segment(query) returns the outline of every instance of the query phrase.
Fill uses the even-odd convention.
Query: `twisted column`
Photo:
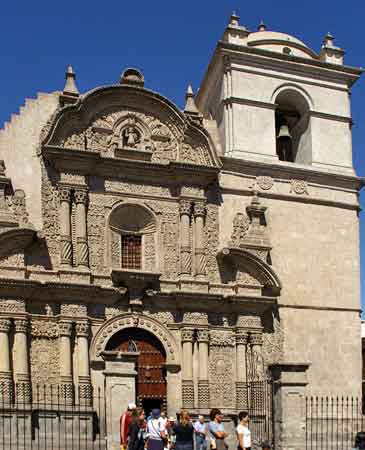
[[[70,404],[73,402],[74,392],[73,386],[72,367],[71,337],[72,331],[72,322],[64,320],[59,321],[60,351],[60,392],[61,398],[65,403]]]
[[[197,278],[204,279],[206,272],[206,260],[204,246],[204,219],[206,212],[206,208],[204,202],[195,202],[194,207],[195,229],[195,266],[196,274]]]
[[[60,241],[60,261],[63,266],[68,267],[72,267],[72,251],[71,228],[71,191],[70,187],[60,185],[59,188],[60,210],[59,215]]]
[[[248,400],[247,369],[246,348],[247,350],[248,337],[247,333],[239,332],[236,335],[236,408],[239,410],[243,410],[248,408]]]
[[[181,259],[181,267],[180,272],[181,276],[191,276],[191,256],[190,233],[190,224],[191,206],[191,202],[187,200],[180,200],[180,237]]]
[[[11,369],[10,356],[10,352],[9,333],[11,325],[10,319],[0,318],[0,381],[0,399],[5,402],[9,402],[12,401],[13,395],[13,387]]]
[[[16,397],[18,402],[30,402],[31,398],[31,391],[30,374],[28,360],[28,346],[27,335],[29,328],[29,323],[27,319],[15,319],[14,351],[13,366],[16,385]]]
[[[75,190],[74,195],[76,206],[76,218],[75,222],[76,226],[76,255],[77,265],[80,269],[87,270],[89,266],[89,252],[87,238],[87,218],[86,211],[88,199],[88,193],[86,188],[78,187]]]
[[[181,332],[183,354],[182,375],[182,399],[183,407],[189,409],[194,408],[194,394],[193,371],[193,351],[194,331],[193,329],[183,328]]]
[[[83,404],[89,405],[91,403],[92,393],[90,373],[89,354],[89,350],[88,341],[90,329],[88,321],[81,321],[76,323],[77,350],[78,364],[78,378],[79,400]]]
[[[199,329],[197,332],[197,337],[199,349],[199,369],[198,392],[198,398],[199,408],[209,408],[209,376],[208,372],[209,362],[208,354],[209,338],[209,329]]]

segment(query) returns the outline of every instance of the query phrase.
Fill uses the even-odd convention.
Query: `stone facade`
[[[0,395],[8,400],[29,398],[37,383],[58,385],[65,400],[71,404],[76,394],[88,405],[92,404],[93,390],[106,388],[105,397],[123,403],[136,399],[135,370],[132,356],[110,355],[109,343],[127,330],[132,340],[137,329],[151,334],[161,343],[166,361],[166,406],[170,415],[182,407],[205,413],[214,405],[231,414],[245,406],[244,382],[266,379],[272,365],[304,367],[307,393],[359,394],[361,385],[358,199],[361,180],[354,175],[351,161],[349,91],[360,72],[329,59],[338,47],[316,54],[295,38],[265,31],[250,33],[232,19],[209,67],[196,100],[189,89],[184,112],[167,99],[145,88],[142,73],[128,68],[117,85],[98,88],[80,96],[74,84],[70,93],[70,71],[64,93],[45,94],[27,105],[18,118],[11,121],[0,134],[0,151],[6,167],[0,175],[0,294]],[[311,125],[298,137],[295,162],[279,161],[275,148],[275,109],[288,93],[287,103],[299,102],[298,110]],[[140,244],[137,266],[128,266],[123,241],[126,236],[138,236]],[[31,172],[22,178],[17,169],[16,155],[21,155]],[[111,443],[116,439],[113,419],[108,417]],[[256,355],[254,367],[247,365],[248,355]]]

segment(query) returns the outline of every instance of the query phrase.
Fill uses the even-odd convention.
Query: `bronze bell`
[[[292,138],[287,125],[282,125],[279,130],[279,132],[277,138],[278,139],[290,139]]]

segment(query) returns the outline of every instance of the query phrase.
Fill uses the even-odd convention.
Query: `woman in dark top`
[[[189,413],[186,411],[182,411],[179,418],[179,421],[175,423],[173,427],[173,431],[176,437],[175,446],[175,450],[193,450],[193,444],[194,428],[191,422]]]
[[[134,409],[128,431],[128,450],[143,450],[145,445],[144,439],[143,426],[145,418],[145,414],[143,409],[140,408],[135,410]]]

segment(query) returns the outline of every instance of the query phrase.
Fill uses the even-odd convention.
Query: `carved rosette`
[[[59,323],[59,336],[62,336],[71,337],[72,329],[72,323],[71,321],[61,320]]]
[[[6,333],[8,334],[10,330],[11,325],[11,321],[9,319],[1,318],[0,321],[0,332]]]
[[[181,331],[181,337],[182,343],[187,342],[193,342],[194,340],[194,330],[192,329],[187,328],[183,328]]]
[[[247,410],[249,405],[248,404],[248,387],[247,383],[243,382],[236,382],[236,409],[239,410]]]
[[[209,343],[209,330],[207,329],[200,329],[198,330],[197,331],[197,341],[200,343]]]
[[[210,399],[209,392],[209,381],[207,380],[199,380],[198,383],[198,395],[199,407],[202,408],[209,408]]]
[[[190,409],[194,408],[194,387],[193,380],[182,380],[182,398],[183,408]]]

